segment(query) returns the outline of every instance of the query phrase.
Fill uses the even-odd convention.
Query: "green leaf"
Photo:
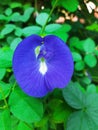
[[[13,8],[22,7],[22,3],[16,2],[12,1],[14,2],[10,2],[12,3],[9,5],[13,10]]]
[[[63,7],[69,11],[72,12],[76,11],[78,7],[79,2],[77,1],[79,0],[69,0],[71,1],[67,0],[62,0],[61,3],[62,7]]]
[[[12,35],[7,36],[6,43],[7,41],[8,45],[10,45],[12,40],[16,37],[13,37],[13,33]]]
[[[97,31],[98,33],[98,23],[93,23],[85,28],[88,29],[86,30]]]
[[[82,111],[78,111],[80,112],[73,112],[70,116],[67,123],[67,128],[66,126],[65,130],[82,130],[81,128],[83,124],[82,123],[83,118],[84,119]],[[83,129],[83,130],[86,130],[85,129]],[[88,130],[90,129],[86,129],[87,130]]]
[[[64,32],[69,32],[71,30],[71,26],[68,24],[63,24],[59,30],[57,31]]]
[[[30,123],[38,121],[42,118],[43,114],[43,106],[41,102],[39,100],[32,97],[28,96],[22,92],[19,88],[16,88],[11,94],[9,99],[9,103],[10,109],[14,116],[15,116],[22,121],[24,121]]]
[[[0,130],[12,130],[11,127],[11,121],[9,109],[4,109],[6,110],[0,111]]]
[[[69,39],[69,44],[71,49],[73,49],[73,47],[76,48],[77,48],[77,47],[79,43],[79,38],[77,37],[73,37]]]
[[[95,55],[98,56],[98,49],[94,51]]]
[[[95,67],[97,63],[97,61],[96,57],[92,54],[87,54],[84,58],[85,63],[90,67]]]
[[[85,77],[85,76],[81,79],[81,83],[82,82],[87,85],[91,83],[91,78],[89,76]]]
[[[84,107],[84,105],[85,93],[82,92],[81,87],[79,84],[80,83],[75,82],[75,83],[70,82],[72,83],[69,83],[67,87],[63,89],[63,96],[67,103],[72,107],[78,109],[80,109]]]
[[[21,17],[23,17],[17,12],[16,12],[12,14],[11,19],[13,22],[17,22],[21,21]]]
[[[23,32],[22,33],[22,29],[18,27],[16,27],[15,31],[15,35],[21,37]]]
[[[63,7],[69,11],[72,12],[76,11],[78,7],[79,2],[77,1],[79,0],[69,0],[71,1],[67,0],[60,0],[62,1],[59,0],[56,5],[57,6],[59,6]],[[54,5],[55,1],[56,0],[52,0],[52,5]]]
[[[81,60],[75,63],[75,70],[80,71],[84,69],[85,65],[83,61]]]
[[[79,50],[79,51],[83,51],[84,49],[83,50],[84,41],[86,40],[81,40],[80,42],[79,38],[75,37],[74,36],[71,40],[71,42],[70,46],[75,48]]]
[[[93,94],[87,93],[86,94],[85,101],[85,105],[83,109],[77,112],[75,112],[72,114],[71,115],[68,120],[67,126],[66,130],[74,130],[72,129],[79,130],[97,130],[98,128],[98,101],[95,99],[98,99],[98,94],[92,93]],[[77,123],[79,125],[76,125],[76,121]]]
[[[82,111],[77,111],[79,112],[75,112],[72,114],[71,115],[68,120],[67,126],[68,127],[64,129],[67,130],[97,130],[98,129],[97,126],[94,125],[92,120],[90,120],[92,119],[88,117],[90,116],[86,113]]]
[[[13,86],[15,83],[16,85],[16,80],[14,76],[14,74],[12,74],[9,79],[9,83]]]
[[[38,26],[27,26],[29,27],[25,27],[22,31],[24,36],[29,36],[33,34],[38,34],[41,30],[42,29]]]
[[[2,80],[6,72],[6,69],[4,68],[0,68],[0,80]]]
[[[5,10],[5,14],[8,16],[10,16],[12,13],[12,9],[10,8],[8,8]]]
[[[53,32],[61,28],[62,26],[59,24],[48,24],[45,29],[46,32]]]
[[[93,82],[98,83],[98,64],[93,68],[91,69],[90,67],[88,70],[89,72]]]
[[[11,116],[11,128],[14,128],[11,130],[17,130],[17,124],[19,124],[19,120],[15,117],[12,115]]]
[[[36,18],[36,23],[42,26],[45,24],[49,15],[46,13],[40,13]],[[50,21],[49,19],[48,23]]]
[[[17,130],[31,130],[32,129],[33,130],[33,128],[31,124],[27,124],[21,121],[20,122],[18,126]]]
[[[2,81],[0,81],[0,100],[3,100],[5,96],[5,99],[9,94],[11,89],[11,85],[7,83],[5,83]]]
[[[3,5],[9,5],[7,4],[11,2],[11,0],[3,0],[0,4]],[[1,9],[2,9],[2,8],[1,7]]]
[[[71,111],[67,109],[63,106],[65,104],[60,104],[62,105],[58,106],[57,110],[56,108],[52,116],[52,119],[54,123],[65,123],[63,122],[67,121],[68,118],[71,112]]]
[[[95,126],[95,129],[93,127],[93,130],[97,129],[98,129],[98,101],[95,99],[98,99],[98,94],[96,93],[97,94],[93,93],[92,94],[88,94],[86,97],[86,110],[87,108],[86,113],[88,114],[89,118],[94,126]]]
[[[70,44],[74,44],[74,45],[78,44],[79,40],[79,38],[77,37],[71,37],[69,40]]]
[[[84,42],[83,47],[85,51],[85,52],[90,53],[94,52],[95,48],[95,43],[91,38],[87,38]]]
[[[38,127],[43,128],[43,127],[47,126],[48,122],[49,119],[47,118],[49,118],[46,114],[41,120],[35,123],[34,124],[35,127]],[[42,128],[42,130],[43,130],[43,129]]]
[[[21,14],[17,12],[13,13],[12,17],[11,15],[11,20],[15,22],[27,22],[29,19],[34,10],[35,9],[31,7],[27,9],[26,9],[23,15],[19,15]]]
[[[50,33],[59,37],[63,40],[66,41],[69,35],[68,36],[67,32],[70,31],[71,27],[69,24],[65,24],[60,27],[62,28],[58,28],[60,29],[53,31],[55,32],[52,32]]]
[[[92,93],[96,93],[97,89],[96,91],[96,86],[93,84],[91,84],[87,86],[87,91],[86,92],[90,94]]]
[[[34,8],[30,7],[29,8],[25,10],[24,14],[21,18],[21,21],[26,22],[28,21],[30,17],[34,10]]]
[[[61,5],[61,1],[57,1],[59,2],[56,2],[56,6],[60,6]],[[51,0],[52,7],[54,5],[56,0]]]
[[[15,50],[17,46],[22,40],[21,38],[15,38],[10,45],[10,48],[14,51]]]
[[[4,29],[1,31],[1,35],[6,35],[10,33],[15,29],[15,25],[11,24],[6,24]]]
[[[51,121],[55,123],[62,123],[66,121],[67,121],[68,117],[71,112],[71,109],[66,105],[68,104],[65,104],[62,100],[58,99],[54,99],[49,102],[49,107],[51,110]]]
[[[4,47],[0,49],[0,68],[5,68],[13,66],[12,65],[12,60],[13,52],[10,48],[6,47]]]
[[[0,20],[6,20],[6,16],[2,14],[0,14]]]
[[[82,58],[80,54],[76,52],[72,52],[73,60],[77,62],[77,61],[82,60]]]
[[[57,30],[57,31],[52,33],[52,34],[57,36],[62,39],[62,40],[66,42],[69,36],[65,31],[65,33]]]

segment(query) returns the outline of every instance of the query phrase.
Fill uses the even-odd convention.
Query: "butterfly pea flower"
[[[67,45],[61,39],[56,36],[52,35],[48,35],[44,37],[43,37],[36,35],[31,35],[23,40],[17,47],[14,53],[13,60],[13,69],[15,77],[17,81],[17,82],[23,91],[30,96],[37,97],[42,97],[46,95],[49,92],[56,88],[63,88],[70,82],[73,72],[73,68],[74,68],[72,56],[70,51]]]

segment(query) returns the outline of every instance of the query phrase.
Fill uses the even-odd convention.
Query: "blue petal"
[[[49,35],[45,37],[44,40],[45,47],[53,52],[53,56],[52,56],[51,60],[48,61],[48,71],[45,76],[45,79],[48,85],[48,87],[50,87],[52,89],[58,87],[58,88],[62,88],[66,86],[69,82],[71,79],[73,72],[74,66],[72,56],[70,51],[66,44],[60,39],[58,37],[51,35]]]
[[[39,63],[36,58],[34,51],[37,46],[42,45],[42,39],[41,37],[36,35],[31,35],[33,36],[30,36],[25,39],[19,44],[14,53],[13,60],[13,69],[15,77],[17,81],[20,86],[24,91],[26,93],[31,96],[40,97],[45,95],[48,91],[46,87],[45,88],[44,78],[39,72]]]

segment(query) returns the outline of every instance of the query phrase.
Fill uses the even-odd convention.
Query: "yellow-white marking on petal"
[[[39,70],[42,75],[46,75],[44,74],[46,73],[48,69],[46,64],[45,61],[44,62],[40,62],[40,66]]]
[[[36,57],[39,55],[40,51],[40,46],[37,46],[35,49],[35,53]]]

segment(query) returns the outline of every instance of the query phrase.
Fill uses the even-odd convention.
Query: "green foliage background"
[[[90,14],[87,9],[85,2],[82,0],[35,0],[26,0],[28,1],[20,0],[4,0],[0,2],[0,130],[75,130],[98,130],[98,19],[94,17],[94,11]],[[51,93],[44,97],[40,99],[30,97],[22,92],[15,80],[12,69],[12,59],[14,51],[16,47],[20,42],[24,38],[32,34],[36,34],[40,35],[45,24],[46,24],[43,36],[44,35],[52,34],[59,37],[66,42],[70,48],[74,61],[74,73],[71,81],[68,86],[61,90],[56,89]],[[65,14],[61,11],[63,10],[71,16],[71,14],[78,16],[79,19],[83,18],[85,22],[84,24],[79,21],[74,22],[70,19],[71,20],[65,20],[62,24],[54,22],[61,16],[65,17]],[[49,16],[52,8],[54,7],[55,1],[57,1],[55,8],[53,12],[50,17]],[[97,0],[93,0],[94,4],[98,6]],[[46,8],[41,9],[42,5]],[[81,10],[77,9],[80,5]],[[48,21],[46,20],[49,17]]]

